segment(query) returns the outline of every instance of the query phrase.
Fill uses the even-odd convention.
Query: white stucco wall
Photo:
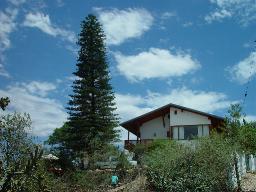
[[[198,114],[183,110],[183,113],[181,109],[171,108],[170,109],[170,125],[172,126],[189,125],[200,125],[202,124],[207,125],[211,124],[211,122],[208,118],[207,116],[203,116]],[[177,112],[177,114],[175,114],[175,109]]]
[[[164,128],[162,117],[159,117],[149,121],[141,125],[140,129],[141,139],[160,139],[167,138],[167,131],[169,131],[169,127],[171,126],[173,127],[172,132],[173,130],[173,138],[176,139],[184,139],[184,130],[183,126],[188,125],[197,125],[198,127],[198,135],[199,137],[204,136],[208,136],[209,134],[209,126],[211,123],[207,116],[200,115],[198,114],[183,110],[174,108],[170,108],[170,112],[169,119],[167,113],[164,118],[165,126]],[[177,114],[174,113],[175,109],[177,112]],[[181,137],[179,138],[178,138],[178,134]],[[179,134],[178,133],[179,130]]]
[[[164,118],[165,126],[164,128],[163,123],[162,117],[159,117],[149,121],[145,123],[140,127],[141,139],[156,139],[167,138],[167,132],[169,129],[169,119],[167,114]]]

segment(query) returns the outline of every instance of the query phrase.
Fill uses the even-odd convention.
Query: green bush
[[[122,178],[122,180],[126,177],[127,173],[127,170],[131,168],[131,166],[128,160],[127,159],[127,155],[124,154],[124,152],[121,152],[118,158],[118,162],[116,168],[118,174],[121,180]]]
[[[210,192],[215,191],[230,191],[231,187],[229,177],[230,166],[232,161],[231,150],[227,142],[221,138],[214,136],[211,138],[205,138],[197,141],[194,147],[184,145],[173,142],[167,142],[164,147],[156,148],[145,157],[145,163],[147,166],[147,176],[150,187],[154,190],[159,191],[181,192],[192,191],[206,191]]]
[[[160,149],[165,148],[168,143],[172,141],[163,140],[159,139],[160,140],[154,140],[153,142],[146,145],[144,144],[136,144],[134,148],[133,149],[134,155],[135,153],[135,157],[134,159],[139,163],[137,164],[142,164],[142,161],[144,157],[146,154],[151,152],[155,150],[156,149]]]

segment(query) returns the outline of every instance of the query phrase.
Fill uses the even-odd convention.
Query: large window
[[[193,139],[193,138],[198,136],[198,126],[184,126],[184,139],[187,140]]]
[[[179,140],[188,140],[192,139],[196,137],[208,136],[209,134],[209,129],[208,125],[189,125],[185,126],[181,126],[173,127],[172,132],[173,130],[173,138]]]

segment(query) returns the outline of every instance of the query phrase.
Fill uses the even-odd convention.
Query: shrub
[[[139,163],[137,164],[142,164],[142,161],[144,157],[146,154],[151,152],[155,150],[156,149],[160,149],[165,148],[166,145],[168,145],[169,141],[163,140],[158,139],[160,140],[154,140],[153,142],[146,145],[144,144],[136,144],[134,148],[133,147],[133,151],[135,155],[135,160]]]
[[[197,145],[195,147],[187,146],[173,142],[166,143],[164,147],[155,149],[145,157],[145,163],[147,166],[147,175],[150,186],[153,190],[160,191],[180,192],[191,191],[230,191],[231,186],[230,185],[228,175],[231,161],[231,151],[229,145],[222,139],[214,136],[211,138],[206,138],[199,140]]]

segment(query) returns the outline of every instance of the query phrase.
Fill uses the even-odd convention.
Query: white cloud
[[[211,22],[215,20],[220,21],[225,18],[233,16],[235,16],[236,17],[231,17],[238,20],[238,22],[245,26],[252,22],[256,20],[256,5],[255,0],[210,0],[211,3],[216,5],[218,9],[213,12],[209,13],[205,18],[207,22]]]
[[[0,75],[7,77],[9,77],[9,75],[4,68],[5,57],[4,52],[11,47],[10,34],[15,30],[16,26],[15,20],[18,12],[17,9],[10,9],[8,8],[3,11],[0,11]]]
[[[149,30],[153,23],[153,16],[145,9],[141,9],[131,8],[123,10],[116,9],[104,10],[100,8],[94,8],[94,9],[99,15],[99,21],[102,23],[104,31],[106,35],[108,45],[118,45],[122,43],[128,39],[140,37],[143,33]]]
[[[227,69],[230,73],[232,80],[234,80],[242,84],[246,83],[246,82],[256,74],[256,52],[251,52],[249,56],[235,65],[231,67],[227,68]]]
[[[161,19],[165,19],[163,20],[168,19],[172,17],[176,17],[178,15],[174,12],[165,12],[161,15]]]
[[[8,0],[9,2],[16,6],[18,6],[26,2],[26,0]]]
[[[61,28],[51,23],[51,21],[49,15],[38,12],[34,13],[29,13],[25,16],[25,20],[23,24],[24,26],[28,27],[37,28],[43,32],[47,34],[55,37],[59,37],[72,43],[75,43],[75,36],[74,32],[67,30]]]
[[[169,92],[165,94],[158,93],[149,91],[146,96],[127,94],[116,94],[117,111],[120,116],[122,121],[124,121],[134,117],[138,116],[169,103],[171,103],[198,110],[211,113],[220,110],[224,109],[230,106],[231,103],[238,102],[229,100],[227,96],[223,93],[217,92],[210,92],[194,90],[189,89],[185,87],[180,88],[174,89]]]
[[[256,121],[256,116],[254,115],[246,115],[244,119],[249,122]]]
[[[26,112],[30,114],[32,120],[33,134],[37,136],[46,136],[50,134],[56,128],[62,126],[64,121],[66,121],[67,117],[67,113],[66,113],[64,108],[61,103],[56,100],[45,97],[42,97],[34,93],[34,89],[30,90],[24,83],[17,83],[16,85],[7,87],[8,88],[4,90],[0,90],[0,95],[9,97],[11,101],[7,108],[7,112],[17,111],[18,112]],[[42,88],[37,88],[38,90],[42,90],[46,91],[44,86],[40,87]],[[44,85],[41,81],[39,84]]]
[[[232,15],[232,13],[224,9],[220,9],[222,10],[216,10],[216,11],[211,13],[205,17],[205,19],[208,23],[212,23],[214,21],[221,21],[225,18],[233,16]]]
[[[21,84],[29,93],[37,95],[43,97],[47,96],[47,94],[51,91],[55,90],[56,88],[56,87],[53,83],[45,82],[44,82],[33,81],[29,83],[21,83]]]
[[[57,6],[59,7],[63,7],[65,4],[66,3],[62,0],[56,0]]]
[[[190,22],[186,22],[181,25],[184,27],[189,27],[193,26],[193,22],[189,21]]]
[[[177,89],[173,89],[170,93],[166,94],[158,94],[160,93],[149,92],[146,98],[146,102],[148,106],[152,106],[153,108],[161,106],[164,104],[172,103],[199,110],[201,111],[210,112],[214,112],[228,107],[232,102],[228,100],[226,95],[222,93],[214,92],[210,92],[191,90],[185,87]]]
[[[196,70],[200,68],[200,65],[198,61],[192,58],[191,54],[180,52],[174,53],[168,50],[155,48],[150,48],[148,52],[142,52],[136,55],[127,56],[120,53],[114,53],[114,56],[118,64],[117,67],[120,73],[124,75],[128,79],[132,81],[136,81],[145,79],[156,78],[165,78],[170,77],[181,76],[187,74]]]
[[[124,121],[129,119],[143,114],[151,110],[153,108],[149,107],[146,107],[144,106],[145,102],[145,98],[141,97],[143,96],[127,94],[126,95],[122,94],[116,94],[117,113],[120,115],[121,121]]]

